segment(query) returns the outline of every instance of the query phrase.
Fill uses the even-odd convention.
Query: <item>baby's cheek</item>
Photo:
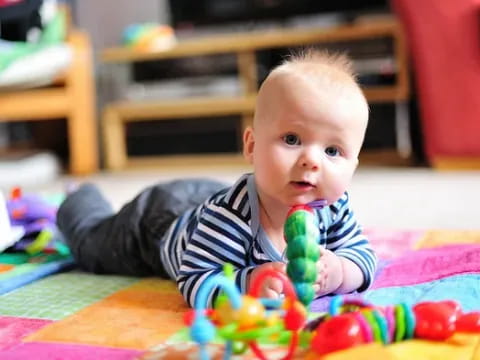
[[[337,199],[340,198],[350,185],[354,170],[354,169],[349,166],[344,166],[346,167],[342,169],[335,174],[333,181],[332,187],[334,190],[337,197],[338,195]]]
[[[335,202],[343,195],[347,188],[348,182],[346,181],[342,181],[343,179],[341,178],[339,179],[334,179],[330,182],[329,186],[329,190],[327,194],[327,199],[329,204],[331,204]]]

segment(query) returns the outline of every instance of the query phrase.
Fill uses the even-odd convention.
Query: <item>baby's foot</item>
[[[65,191],[67,195],[72,194],[72,193],[77,191],[80,186],[80,184],[76,181],[72,181],[74,180],[67,182],[66,186],[65,187]]]

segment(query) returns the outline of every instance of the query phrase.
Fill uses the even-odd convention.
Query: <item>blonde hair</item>
[[[346,54],[337,52],[332,52],[315,48],[307,48],[292,52],[286,56],[282,63],[274,70],[296,65],[305,66],[311,65],[316,66],[324,66],[327,68],[341,72],[350,77],[356,81],[357,75],[354,70],[353,62]]]
[[[315,48],[308,48],[293,52],[286,57],[281,64],[276,67],[271,71],[270,75],[274,76],[277,74],[294,74],[308,77],[313,76],[319,76],[330,83],[336,83],[341,84],[350,83],[359,87],[357,80],[357,75],[354,69],[352,60],[344,53],[332,52]]]

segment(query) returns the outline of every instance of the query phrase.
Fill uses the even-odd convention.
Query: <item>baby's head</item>
[[[319,199],[326,199],[329,204],[339,199],[348,186],[358,163],[358,157],[363,141],[368,120],[368,105],[362,91],[356,81],[351,62],[343,55],[330,55],[322,51],[310,50],[293,56],[272,71],[262,85],[258,94],[253,126],[246,129],[244,136],[244,154],[248,161],[254,165],[255,178],[261,200],[280,203],[286,206],[306,203]]]

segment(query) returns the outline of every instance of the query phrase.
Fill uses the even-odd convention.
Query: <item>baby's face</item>
[[[270,79],[261,92],[257,107],[254,129],[247,130],[251,136],[245,135],[245,154],[254,166],[256,183],[261,201],[288,206],[308,203],[315,200],[324,199],[330,204],[339,199],[347,188],[358,163],[358,157],[363,140],[368,117],[368,106],[361,92],[351,84],[328,88],[308,79],[291,78],[287,75]]]

